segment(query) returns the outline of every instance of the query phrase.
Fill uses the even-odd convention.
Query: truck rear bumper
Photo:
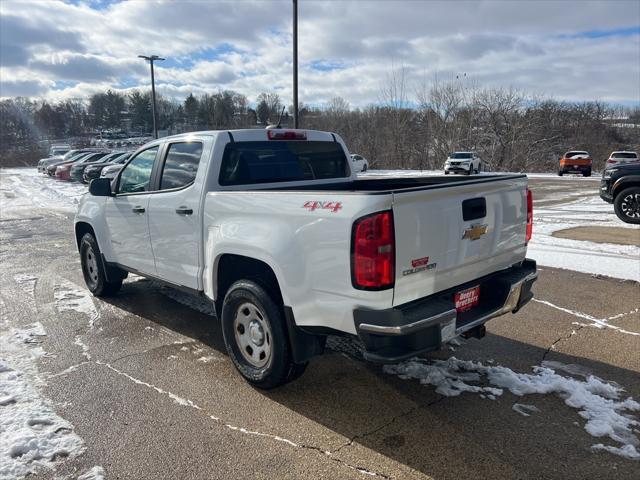
[[[528,259],[520,264],[445,291],[393,308],[382,310],[354,309],[354,320],[358,336],[365,346],[364,356],[368,360],[381,363],[394,363],[422,353],[439,349],[442,344],[452,338],[482,325],[492,318],[511,312],[515,313],[533,298],[531,288],[537,277],[536,262]],[[455,293],[476,286],[480,286],[480,300],[477,306],[465,312],[456,312],[454,297]]]

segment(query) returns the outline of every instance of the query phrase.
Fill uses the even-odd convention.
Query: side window
[[[194,181],[202,154],[203,145],[199,142],[185,142],[181,143],[173,143],[169,145],[161,177],[160,186],[160,190],[179,188],[185,187]]]
[[[143,151],[133,158],[123,169],[120,177],[119,184],[118,193],[132,193],[148,191],[150,184],[150,180],[153,166],[158,149],[158,145]]]

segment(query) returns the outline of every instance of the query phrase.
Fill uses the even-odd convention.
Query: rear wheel
[[[221,318],[223,334],[226,348],[235,367],[247,381],[258,388],[271,389],[294,380],[304,372],[307,363],[297,364],[293,362],[291,351],[285,328],[284,316],[282,310],[262,286],[250,280],[239,280],[230,287],[224,299]]]
[[[364,165],[362,169],[362,172],[366,172],[368,168],[367,165]]]
[[[588,170],[584,172],[583,171],[583,176],[586,177],[590,177],[591,175],[591,169]]]
[[[446,175],[450,174],[448,173],[450,172],[445,170],[444,173]]]
[[[640,187],[631,187],[624,190],[617,195],[616,196],[614,202],[614,210],[619,219],[626,223],[635,224],[640,224]]]
[[[103,264],[100,257],[101,253],[94,237],[91,233],[87,233],[81,238],[80,249],[81,263],[84,279],[87,286],[93,295],[100,297],[112,296],[118,292],[122,285],[123,278],[113,281],[107,280]]]
[[[558,173],[559,176],[563,176],[563,173],[565,173],[561,170],[559,170]]]

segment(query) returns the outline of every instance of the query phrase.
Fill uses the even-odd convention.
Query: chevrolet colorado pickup
[[[300,376],[310,358],[323,352],[327,335],[357,336],[368,360],[390,364],[437,348],[459,334],[482,336],[487,320],[517,310],[532,298],[531,287],[537,276],[535,261],[524,258],[532,230],[532,201],[525,174],[485,175],[480,177],[358,178],[351,169],[347,147],[338,135],[319,131],[270,129],[198,132],[163,138],[147,144],[134,153],[114,179],[93,179],[75,217],[75,232],[84,278],[90,291],[97,296],[114,295],[129,271],[211,299],[221,322],[224,341],[232,362],[247,381],[261,388],[272,388]]]

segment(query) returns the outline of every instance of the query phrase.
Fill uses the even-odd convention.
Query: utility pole
[[[152,108],[153,126],[153,130],[154,138],[158,138],[157,122],[156,115],[156,96],[155,92],[154,71],[154,61],[164,61],[165,59],[155,55],[148,56],[140,55],[137,57],[147,60],[150,64],[151,76],[152,98]]]
[[[297,0],[293,0],[293,110],[294,128],[299,128],[298,94],[298,4]]]

